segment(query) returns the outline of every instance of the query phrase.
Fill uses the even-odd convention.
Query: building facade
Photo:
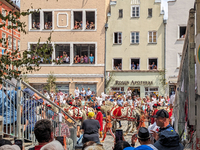
[[[19,49],[20,47],[20,31],[19,33],[18,28],[16,29],[9,29],[8,26],[15,26],[8,19],[6,20],[0,19],[0,25],[5,24],[5,27],[1,27],[0,29],[0,33],[1,39],[3,39],[2,43],[0,43],[0,54],[3,54],[6,48],[9,51]],[[0,8],[2,16],[4,16],[5,17],[9,15],[9,12],[19,12],[20,10],[18,6],[17,6],[13,3],[11,3],[5,0],[0,0]]]
[[[120,92],[126,92],[128,87],[130,87],[133,94],[137,94],[143,97],[147,95],[157,94],[164,95],[165,91],[164,84],[165,86],[164,73],[164,30],[163,15],[161,9],[161,2],[157,0],[125,0],[119,0],[115,1],[111,1],[110,6],[110,13],[108,13],[108,28],[106,32],[106,60],[107,82],[107,91]]]
[[[168,88],[167,87],[168,91],[167,92],[170,96],[174,90],[176,86],[177,80],[178,78],[179,68],[181,61],[182,54],[184,41],[187,23],[188,22],[189,12],[190,9],[193,8],[195,0],[169,0],[168,3],[168,18],[167,23],[166,42],[166,77]]]
[[[64,92],[74,94],[75,87],[88,89],[89,88],[99,96],[104,90],[104,84],[105,40],[105,30],[106,16],[109,5],[109,0],[98,1],[96,0],[72,0],[47,1],[33,0],[21,0],[21,9],[24,10],[34,8],[34,10],[40,9],[39,11],[35,12],[28,16],[22,18],[21,20],[27,24],[28,35],[21,34],[21,48],[26,49],[33,50],[40,36],[41,38],[41,44],[46,41],[50,34],[51,33],[52,42],[50,43],[53,48],[53,55],[48,57],[55,60],[59,59],[63,59],[61,66],[54,63],[50,64],[47,62],[40,62],[41,69],[37,72],[27,75],[29,81],[32,86],[41,91],[46,83],[49,73],[52,71],[56,79],[57,88]]]

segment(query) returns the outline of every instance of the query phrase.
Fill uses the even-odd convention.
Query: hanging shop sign
[[[152,85],[153,83],[153,81],[134,81],[132,80],[131,82],[127,81],[120,81],[116,80],[115,83],[115,85]]]

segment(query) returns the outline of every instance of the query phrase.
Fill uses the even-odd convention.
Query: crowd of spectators
[[[40,22],[35,23],[37,22],[33,22],[32,29],[40,29]]]
[[[52,30],[52,22],[46,22],[44,25],[44,29],[47,30]],[[37,22],[33,22],[32,27],[32,29],[37,30],[41,29],[40,28],[40,22],[35,23]]]
[[[76,64],[80,64],[78,63],[83,64],[89,64],[87,63],[92,64],[94,64],[95,60],[93,55],[92,52],[88,58],[87,55],[83,55],[85,56],[81,55],[82,56],[77,55],[74,57],[74,63]]]
[[[157,70],[157,64],[156,66],[155,62],[151,62],[153,63],[149,65],[149,69],[152,70]]]
[[[79,21],[75,21],[74,26],[73,30],[74,29],[75,30],[79,29],[80,31],[83,27],[83,25],[82,21],[78,22]],[[89,21],[86,21],[86,29],[94,30],[95,28],[95,26],[94,22],[90,22],[89,24]]]
[[[114,65],[114,70],[122,70],[122,63],[117,64],[119,65]]]

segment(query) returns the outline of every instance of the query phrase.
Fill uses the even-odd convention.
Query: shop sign
[[[134,81],[132,80],[131,82],[127,81],[120,81],[116,80],[115,83],[115,85],[130,85],[128,84],[133,85],[152,85],[153,83],[153,81]]]

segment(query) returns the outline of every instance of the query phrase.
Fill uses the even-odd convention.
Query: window
[[[93,11],[86,11],[86,29],[93,30],[95,29],[95,12]]]
[[[123,92],[124,94],[124,87],[111,87],[111,90],[116,93],[120,93]]]
[[[2,16],[5,17],[6,17],[6,10],[2,8]],[[2,19],[2,22],[5,23],[7,23],[5,22],[7,21]]]
[[[131,13],[131,17],[139,17],[140,15],[140,7],[138,6],[132,6],[132,10],[131,8],[132,12]]]
[[[122,44],[122,33],[120,32],[115,32],[114,35],[114,44]]]
[[[8,48],[11,49],[12,47],[12,39],[9,35],[8,37]]]
[[[61,90],[61,92],[65,93],[69,93],[69,84],[56,84],[56,88],[60,90]]]
[[[52,12],[44,12],[44,29],[47,30],[52,30]]]
[[[155,31],[149,31],[149,43],[157,43],[157,32]]]
[[[31,29],[35,30],[39,30],[40,28],[40,13],[39,12],[35,12],[33,13],[32,14],[32,25]]]
[[[156,58],[154,59],[149,59],[149,70],[157,70],[157,65],[158,63]]]
[[[6,34],[2,32],[2,47],[6,47]]]
[[[119,9],[119,18],[123,18],[123,9]]]
[[[55,47],[56,60],[57,64],[60,59],[60,63],[62,63],[69,64],[70,62],[70,56],[69,58],[70,54],[70,45],[68,44],[57,44]]]
[[[33,59],[40,59],[37,61],[43,64],[50,64],[52,59],[51,56],[52,58],[52,46],[50,43],[47,47],[46,44],[38,44],[40,45],[35,44],[31,44],[30,47],[32,51],[35,51],[35,55],[34,53],[31,57]],[[43,53],[42,51],[38,56],[38,52],[37,49],[41,48],[42,47],[46,49]],[[45,59],[41,56],[46,56]]]
[[[113,70],[122,70],[122,59],[113,59]]]
[[[131,70],[140,70],[140,59],[131,59]]]
[[[185,38],[186,30],[186,26],[179,26],[179,38]]]
[[[18,50],[20,50],[20,41],[18,39]]]
[[[152,16],[152,8],[149,8],[148,11],[148,17],[151,18]]]
[[[153,96],[153,94],[157,94],[155,95],[159,94],[158,91],[158,87],[145,87],[145,96]]]
[[[177,61],[177,67],[179,68],[181,64],[182,54],[178,54]]]
[[[74,28],[73,29],[75,30],[80,29],[80,31],[83,27],[83,23],[82,25],[83,19],[83,14],[82,16],[83,12],[81,11],[74,11]]]
[[[139,32],[131,32],[131,44],[139,44]]]
[[[11,26],[12,25],[11,18],[12,20],[12,15],[13,14],[9,13],[8,26]]]
[[[74,64],[95,64],[95,44],[74,44]]]
[[[16,39],[13,39],[13,47],[15,51],[16,49]]]

